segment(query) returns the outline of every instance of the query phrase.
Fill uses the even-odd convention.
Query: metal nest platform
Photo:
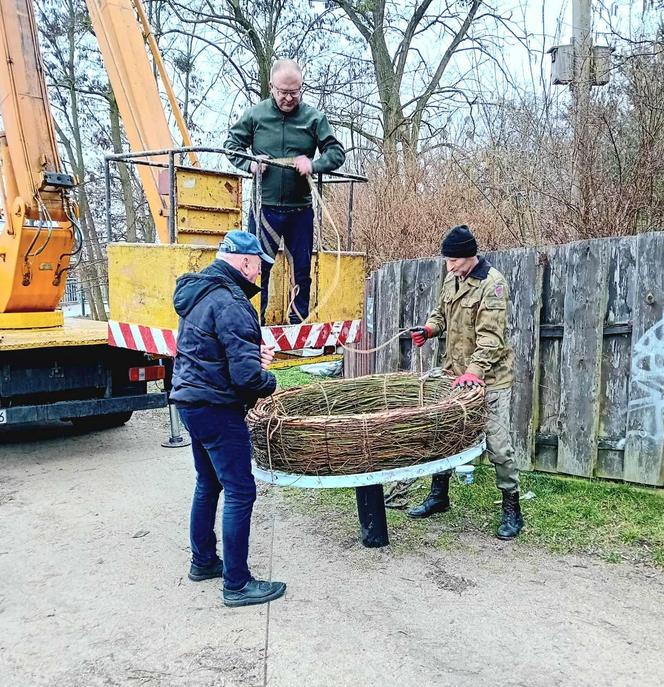
[[[326,476],[291,474],[277,470],[264,469],[253,463],[253,475],[261,481],[278,486],[315,489],[363,487],[391,482],[418,478],[431,475],[453,469],[459,466],[464,465],[481,456],[486,447],[484,437],[474,445],[455,455],[436,459],[420,464],[359,474]]]
[[[337,488],[355,488],[362,543],[368,547],[382,547],[389,543],[383,488],[383,483],[414,479],[446,471],[470,462],[484,452],[485,401],[482,394],[475,392],[452,392],[450,377],[441,374],[422,378],[408,372],[315,383],[278,393],[260,402],[248,415],[254,450],[253,476],[262,481],[276,486],[314,489]]]

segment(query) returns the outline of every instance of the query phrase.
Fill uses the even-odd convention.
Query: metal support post
[[[322,244],[323,218],[323,211],[322,202],[318,202],[316,207],[317,215],[317,251],[321,251],[323,247]],[[323,196],[323,177],[322,173],[319,173],[317,179],[317,189],[320,200]]]
[[[264,251],[266,247],[263,242],[262,237],[263,226],[262,217],[262,169],[260,161],[257,165],[253,186],[254,196],[254,222],[256,229],[256,236],[260,244],[263,248]]]
[[[354,190],[355,182],[351,180],[349,190],[348,220],[347,227],[347,250],[352,252],[352,237],[353,221],[354,199]]]
[[[168,448],[172,448],[185,447],[190,445],[191,441],[188,435],[182,433],[181,424],[178,411],[174,404],[169,401],[168,403],[170,426],[170,434],[165,440],[161,442],[161,446]]]
[[[383,488],[382,484],[356,487],[356,501],[363,545],[370,548],[376,548],[385,546],[389,544]]]
[[[168,448],[172,448],[185,447],[190,445],[191,441],[187,434],[182,434],[181,422],[178,411],[176,407],[170,400],[170,393],[172,385],[173,359],[169,358],[164,361],[164,365],[166,372],[164,382],[164,389],[167,393],[168,397],[168,403],[170,427],[170,434],[165,440],[161,442],[161,446]]]
[[[107,242],[109,245],[112,241],[111,207],[111,182],[110,159],[106,156],[104,163],[105,187],[105,201]]]
[[[176,181],[175,158],[175,153],[171,150],[168,155],[169,185],[169,214],[168,219],[169,239],[169,243],[174,244],[176,243]]]

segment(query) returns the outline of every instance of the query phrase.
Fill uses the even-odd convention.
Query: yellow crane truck
[[[32,0],[1,0],[0,15],[0,112],[3,128],[0,138],[2,224],[0,234],[0,426],[55,420],[69,420],[88,427],[112,427],[126,422],[134,410],[166,406],[165,393],[148,393],[146,381],[164,377],[165,366],[139,352],[109,346],[106,323],[65,317],[57,308],[64,293],[68,273],[83,249],[74,194],[77,180],[62,170],[42,67]]]
[[[118,242],[108,222],[109,323],[66,319],[57,308],[65,288],[65,276],[81,247],[73,192],[77,181],[61,170],[40,60],[32,0],[2,0],[0,16],[2,47],[0,70],[0,107],[5,133],[1,139],[4,223],[0,239],[0,424],[64,418],[98,427],[125,423],[133,410],[166,405],[167,394],[147,393],[146,381],[165,377],[165,389],[169,387],[170,362],[175,353],[177,318],[171,303],[176,276],[209,265],[225,232],[242,227],[242,175],[200,168],[198,152],[225,154],[222,148],[197,148],[193,146],[140,0],[85,0],[132,152],[106,157],[106,213],[110,218],[111,164],[136,164],[159,240],[155,244]],[[311,348],[330,348],[359,340],[366,268],[365,254],[322,250],[322,210],[318,207],[318,244],[312,264],[312,321],[286,327],[290,281],[286,261],[279,255],[271,277],[271,296],[263,338],[280,352]],[[156,65],[184,146],[175,145],[152,66]],[[363,182],[362,177],[337,173],[334,180],[352,183]],[[260,204],[260,178],[255,191]]]

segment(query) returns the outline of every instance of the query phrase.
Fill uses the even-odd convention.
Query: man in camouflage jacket
[[[431,314],[425,325],[411,330],[413,344],[420,347],[430,338],[446,335],[446,350],[443,368],[456,376],[452,387],[485,387],[488,410],[486,438],[489,457],[496,470],[496,485],[502,492],[502,520],[496,535],[502,539],[511,539],[517,536],[523,526],[523,519],[520,511],[518,473],[514,461],[514,454],[509,433],[509,425],[513,361],[513,354],[507,337],[508,287],[502,274],[477,254],[477,242],[467,225],[452,228],[443,241],[442,253],[446,261],[448,272],[442,288],[439,305]],[[421,505],[408,511],[408,516],[421,518],[449,510],[449,482],[451,471],[433,475],[430,494]]]

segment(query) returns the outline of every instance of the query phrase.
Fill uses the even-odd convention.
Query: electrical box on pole
[[[554,46],[547,51],[551,56],[551,81],[553,85],[569,85],[573,83],[575,75],[574,56],[574,48],[572,44]],[[611,58],[614,48],[610,46],[592,46],[590,73],[590,86],[605,86],[610,82]]]
[[[551,56],[551,80],[554,85],[568,85],[572,83],[574,79],[574,50],[573,45],[561,45],[554,46],[547,51]]]
[[[596,86],[606,85],[610,82],[610,78],[612,63],[612,54],[615,49],[610,46],[592,46],[591,77],[591,85]]]

